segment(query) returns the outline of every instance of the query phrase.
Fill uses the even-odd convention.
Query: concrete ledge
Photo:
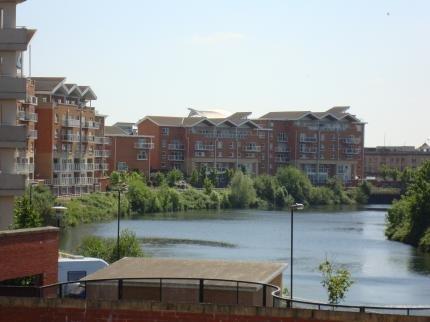
[[[143,301],[97,301],[70,299],[49,299],[27,298],[0,297],[0,317],[3,311],[12,310],[18,313],[24,309],[33,309],[37,312],[54,312],[63,312],[68,309],[77,312],[83,312],[87,313],[91,311],[100,313],[107,312],[115,312],[115,314],[122,314],[126,312],[129,314],[156,313],[167,317],[171,315],[176,317],[185,316],[194,317],[191,321],[196,321],[196,317],[210,317],[214,319],[225,321],[243,321],[239,317],[244,317],[244,321],[253,318],[252,321],[271,321],[275,322],[288,321],[325,321],[323,322],[338,321],[346,322],[353,321],[378,322],[429,322],[428,317],[358,313],[327,311],[323,311],[300,309],[289,309],[254,307],[220,305],[206,304],[163,303]],[[33,319],[39,321],[37,315]],[[163,321],[170,321],[169,319],[163,319]],[[171,321],[176,321],[178,319],[172,319]]]
[[[59,228],[51,226],[45,226],[47,227],[28,228],[22,229],[8,230],[4,230],[0,231],[0,238],[5,237],[16,236],[23,235],[36,234],[48,232],[58,232]]]

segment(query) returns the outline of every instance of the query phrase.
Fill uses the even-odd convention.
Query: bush
[[[280,185],[284,187],[287,191],[293,198],[295,202],[306,203],[309,198],[312,186],[312,185],[309,179],[303,172],[296,168],[291,166],[280,168],[277,170],[276,177]]]
[[[166,179],[168,184],[170,187],[174,187],[177,182],[183,179],[183,174],[180,170],[176,169],[173,169],[167,173]]]
[[[346,293],[353,283],[350,272],[344,268],[335,268],[333,264],[330,261],[326,260],[319,265],[319,269],[323,276],[323,279],[321,283],[323,287],[327,289],[328,295],[328,300],[330,304],[339,304],[345,297]]]
[[[77,250],[79,254],[83,256],[100,258],[109,263],[111,263],[117,260],[117,240],[114,238],[106,238],[94,236],[85,237]],[[135,234],[127,229],[120,232],[120,244],[119,248],[121,257],[143,257],[144,253],[141,248],[138,240]]]
[[[42,219],[38,212],[36,211],[34,207],[30,206],[30,202],[27,196],[22,196],[24,197],[17,198],[15,202],[14,213],[14,220],[13,227],[14,229],[29,228],[39,227],[42,226]]]

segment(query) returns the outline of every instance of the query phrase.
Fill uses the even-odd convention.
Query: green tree
[[[171,169],[173,170],[169,171],[166,177],[167,182],[170,187],[173,187],[179,181],[183,179],[183,173],[178,169]]]
[[[262,199],[272,204],[274,204],[276,197],[275,193],[279,185],[277,181],[273,176],[265,175],[259,175],[261,176],[257,176],[254,180],[254,187],[256,191],[257,196]]]
[[[250,206],[256,199],[256,193],[254,188],[252,179],[248,176],[244,174],[240,171],[236,171],[236,172],[232,179],[230,189],[231,190],[230,194],[230,198],[232,206],[238,208],[245,208]]]
[[[286,166],[278,169],[276,175],[278,181],[281,186],[285,187],[289,194],[293,197],[295,202],[306,203],[309,198],[312,185],[309,179],[303,172],[296,168],[292,166]]]
[[[327,259],[319,265],[319,270],[322,274],[323,279],[322,279],[321,283],[326,290],[328,294],[328,300],[330,304],[338,304],[344,299],[347,292],[354,282],[351,278],[351,274],[347,269],[343,268],[337,268]]]
[[[163,173],[158,171],[158,172],[155,173],[153,177],[154,181],[153,179],[154,186],[162,186],[166,181],[165,175]]]
[[[197,170],[195,168],[192,172],[189,183],[194,187],[198,187],[199,183],[199,174]]]
[[[204,181],[203,185],[205,193],[208,195],[211,193],[214,187],[213,181],[208,178],[205,178]]]
[[[30,204],[29,198],[25,195],[21,197],[16,198],[14,210],[14,220],[13,227],[14,229],[29,228],[40,227],[43,223],[42,219],[39,213]]]
[[[100,258],[109,263],[111,263],[117,260],[117,243],[116,238],[106,238],[95,236],[88,236],[83,239],[77,250],[78,253],[83,256]],[[135,234],[131,231],[126,229],[121,231],[120,236],[120,244],[119,248],[121,257],[143,257],[144,253],[141,248],[138,240]]]
[[[208,178],[211,182],[213,187],[217,187],[218,185],[218,177],[217,170],[213,168],[211,168],[209,172]]]

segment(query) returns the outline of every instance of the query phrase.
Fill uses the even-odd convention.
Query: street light
[[[290,252],[291,250],[290,259],[290,298],[292,301],[293,297],[293,232],[294,214],[294,210],[300,210],[304,209],[304,205],[300,203],[296,203],[290,206],[291,213],[290,220],[290,235],[291,239],[290,244],[291,247]]]
[[[117,260],[121,259],[120,258],[120,222],[121,202],[121,192],[127,192],[128,188],[126,184],[124,183],[120,184],[113,190],[118,192],[118,202],[117,221]]]
[[[29,204],[31,209],[32,207],[32,188],[33,186],[37,186],[38,184],[38,183],[34,181],[30,181],[29,184]]]
[[[55,206],[50,209],[53,209],[55,211],[55,215],[57,223],[57,227],[61,228],[60,227],[60,222],[64,212],[68,209],[67,208],[63,206]]]

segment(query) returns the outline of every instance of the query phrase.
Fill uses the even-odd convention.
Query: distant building
[[[304,171],[314,183],[325,183],[329,177],[337,177],[346,183],[363,177],[363,159],[364,123],[347,111],[349,107],[335,107],[325,112],[298,111],[294,112],[271,112],[257,119],[249,119],[250,112],[202,111],[191,109],[188,117],[146,116],[138,122],[138,133],[153,136],[155,145],[152,155],[151,170],[167,170],[178,168],[188,174],[202,167],[215,168],[221,171],[230,168],[241,168],[252,174],[275,174],[279,166],[294,165]]]
[[[108,159],[109,165],[109,172],[116,171],[137,171],[143,173],[149,177],[151,165],[150,151],[154,149],[153,136],[147,135],[134,135],[120,127],[114,126],[105,126],[105,135],[109,138],[111,143],[108,148],[110,152],[110,158]]]
[[[25,179],[31,177],[33,171],[31,163],[33,156],[33,140],[37,135],[34,129],[34,110],[35,102],[32,95],[33,83],[25,78],[23,74],[23,52],[27,50],[28,45],[36,30],[16,26],[16,7],[21,1],[15,0],[7,1],[1,0],[0,5],[0,229],[5,229],[11,225],[13,220],[14,197],[24,194],[25,184]]]
[[[430,161],[430,149],[429,144],[425,143],[418,148],[411,146],[382,146],[365,148],[365,174],[369,177],[379,177],[383,168],[386,167],[396,169],[402,172],[406,167],[416,168],[426,161]]]
[[[107,147],[110,143],[109,139],[104,136],[104,122],[105,116],[98,114],[91,105],[91,101],[96,100],[96,95],[89,86],[81,86],[66,83],[64,77],[33,77],[38,104],[36,111],[38,115],[36,148],[35,165],[35,179],[42,179],[51,186],[55,195],[72,195],[92,192],[100,189],[100,180],[107,175],[108,166],[107,159],[111,154]]]

